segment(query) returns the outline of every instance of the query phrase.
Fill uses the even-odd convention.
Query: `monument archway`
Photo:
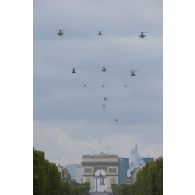
[[[82,164],[84,168],[83,181],[83,182],[87,182],[90,183],[90,192],[112,192],[111,187],[112,184],[118,184],[118,163],[119,163],[118,159],[118,155],[113,155],[101,153],[100,154],[92,155],[83,155],[82,160]]]

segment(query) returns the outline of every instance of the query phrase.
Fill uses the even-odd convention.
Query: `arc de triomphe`
[[[119,162],[118,159],[118,155],[114,155],[101,153],[100,154],[88,155],[83,155],[82,158],[82,164],[84,168],[83,181],[83,182],[87,182],[90,183],[90,192],[102,192],[106,191],[107,192],[111,192],[111,185],[114,184],[118,184],[118,166]]]

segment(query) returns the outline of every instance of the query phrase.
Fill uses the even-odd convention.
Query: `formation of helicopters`
[[[139,32],[138,38],[139,37],[140,39],[144,39],[146,36],[146,34],[144,34],[148,32]],[[136,77],[136,71],[139,71],[136,69],[132,69],[130,72],[130,76],[132,77]],[[66,29],[59,29],[57,33],[57,37],[58,36],[62,37],[64,34],[64,32],[62,32]],[[106,102],[108,101],[108,97],[105,96],[103,99],[104,103],[102,104],[102,108],[105,109],[106,107]],[[106,66],[102,66],[101,68],[100,66],[100,70],[103,72],[106,72],[108,70]],[[73,67],[72,70],[72,74],[75,74],[77,72],[75,67]],[[102,36],[103,34],[101,30],[99,30],[97,34],[98,36]],[[118,123],[119,121],[118,117],[117,119],[116,117],[114,120],[115,123]],[[87,84],[85,83],[84,82],[83,87],[87,87]],[[104,88],[105,86],[103,83],[101,87]],[[127,84],[124,84],[125,89],[127,86]]]
[[[139,71],[137,70],[131,70],[130,73],[131,78],[132,77],[136,77],[136,71]],[[107,69],[104,65],[102,68],[101,66],[101,71],[104,72],[108,71],[107,70]],[[76,72],[76,70],[74,66],[72,69],[72,74],[75,74]],[[124,87],[127,87],[127,85],[124,85]],[[104,85],[101,86],[104,87]]]
[[[137,36],[142,39],[146,37],[146,34],[144,34],[148,32],[139,32],[137,33],[141,33]],[[61,37],[62,35],[63,37],[64,33],[63,31],[66,29],[59,29],[57,33],[57,35]],[[103,35],[101,30],[99,30],[97,34],[99,36]]]

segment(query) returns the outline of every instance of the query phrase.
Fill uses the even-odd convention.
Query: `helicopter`
[[[102,72],[106,72],[107,70],[107,69],[104,65],[101,69]]]
[[[59,29],[58,33],[56,34],[59,36],[63,36],[64,34],[63,30],[65,29]]]
[[[102,87],[104,88],[105,86],[103,83]]]
[[[146,32],[138,32],[140,33],[139,37],[142,39],[146,37],[147,36],[143,33],[148,33]]]
[[[102,108],[106,108],[106,105],[104,104],[103,103]]]
[[[124,84],[124,87],[127,87],[127,84]]]
[[[87,87],[87,84],[84,84],[83,87]]]
[[[137,76],[136,75],[136,73],[135,72],[139,70],[131,70],[130,76],[131,75],[133,77]]]
[[[101,36],[102,35],[102,31],[98,31],[98,34],[97,35]]]
[[[75,67],[73,67],[72,72],[73,74],[76,73]]]
[[[104,101],[107,101],[109,99],[106,97],[104,97]]]

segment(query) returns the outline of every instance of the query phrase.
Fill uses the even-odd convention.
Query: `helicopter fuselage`
[[[140,35],[138,36],[141,38],[147,37],[146,36],[142,31]]]

